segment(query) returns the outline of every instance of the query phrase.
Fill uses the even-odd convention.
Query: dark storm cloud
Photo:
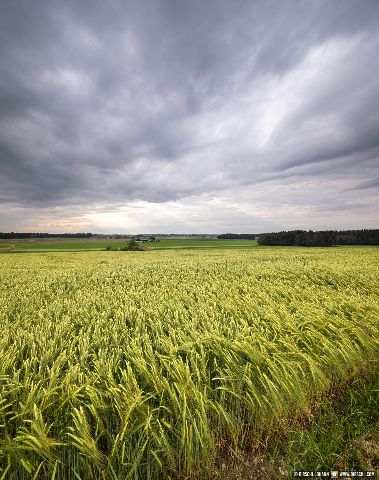
[[[302,179],[339,181],[340,192],[350,188],[373,189],[378,185],[370,178],[378,176],[379,126],[379,64],[377,57],[379,46],[379,4],[378,0],[298,1],[176,1],[42,1],[2,0],[0,8],[0,201],[21,206],[51,206],[144,200],[154,202],[177,200],[191,196],[250,188],[268,183],[282,185]]]
[[[379,187],[379,177],[378,177],[370,179],[366,180],[365,180],[359,183],[355,188],[356,190],[360,190],[376,188]]]

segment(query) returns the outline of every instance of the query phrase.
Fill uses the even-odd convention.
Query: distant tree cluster
[[[256,234],[239,234],[227,233],[225,234],[221,234],[216,237],[219,239],[238,239],[255,240],[256,236]]]
[[[138,244],[134,239],[131,239],[131,240],[124,245],[123,245],[119,247],[111,245],[108,245],[106,248],[107,251],[144,251],[149,250],[145,247],[143,247]]]
[[[338,231],[305,231],[301,230],[289,231],[285,231],[273,233],[260,234],[257,241],[259,245],[282,246],[324,246],[347,245],[379,245],[379,229],[374,230],[360,230]]]
[[[379,245],[379,229],[366,229],[362,230],[354,230],[338,231],[337,236],[338,244],[343,245]]]
[[[94,234],[90,233],[55,233],[57,234],[51,233],[41,233],[19,232],[0,232],[0,238],[5,239],[18,239],[41,238],[92,238]]]

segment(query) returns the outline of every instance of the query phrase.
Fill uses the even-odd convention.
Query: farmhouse
[[[151,236],[140,236],[135,238],[134,240],[137,242],[142,243],[152,242],[159,241],[156,238],[156,237],[149,235]]]

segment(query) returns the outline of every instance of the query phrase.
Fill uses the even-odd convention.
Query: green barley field
[[[373,366],[379,355],[379,248],[292,248],[166,249],[143,252],[61,252],[0,255],[0,479],[105,480],[215,479],[230,478],[222,469],[242,452],[255,452],[258,445],[268,445],[297,418],[308,418],[343,384],[363,377]]]

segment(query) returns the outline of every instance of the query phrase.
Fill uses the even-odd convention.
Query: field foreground
[[[219,464],[238,450],[249,450],[301,415],[306,415],[315,404],[321,404],[332,387],[358,375],[379,356],[378,248],[188,250],[184,251],[51,253],[2,255],[0,267],[0,479],[46,478],[53,479],[116,479],[217,478]]]

